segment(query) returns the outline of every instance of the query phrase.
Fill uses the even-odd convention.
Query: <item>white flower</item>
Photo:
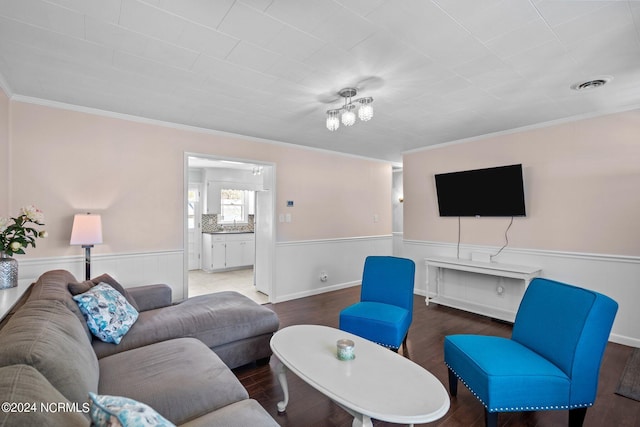
[[[44,221],[44,216],[43,212],[38,209],[34,206],[30,205],[25,207],[21,208],[21,213],[26,216],[31,221],[37,223],[43,223]]]
[[[40,238],[48,237],[48,233],[44,230],[37,230],[28,223],[32,222],[40,226],[44,226],[44,215],[40,210],[31,205],[21,208],[19,216],[8,218],[0,218],[0,252],[10,256],[15,253],[24,254],[24,250],[30,246],[35,247],[35,239]]]

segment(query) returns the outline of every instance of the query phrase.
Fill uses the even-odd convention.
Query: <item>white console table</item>
[[[0,321],[4,320],[11,312],[15,306],[29,289],[33,281],[34,280],[25,280],[19,279],[17,287],[10,288],[6,289],[0,289]]]
[[[523,280],[525,289],[532,279],[540,275],[541,271],[539,267],[505,264],[490,262],[482,262],[446,257],[431,257],[425,258],[426,270],[426,302],[428,306],[430,301],[435,303],[469,311],[508,321],[514,322],[517,309],[509,310],[488,306],[484,304],[478,304],[472,301],[464,301],[456,298],[452,298],[442,295],[443,270],[447,269],[508,278]],[[435,294],[430,298],[431,286]]]

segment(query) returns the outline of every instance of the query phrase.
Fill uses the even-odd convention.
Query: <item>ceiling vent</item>
[[[612,77],[608,76],[600,77],[590,80],[582,82],[576,83],[570,86],[572,90],[581,91],[592,90],[600,87],[606,84],[612,80]]]

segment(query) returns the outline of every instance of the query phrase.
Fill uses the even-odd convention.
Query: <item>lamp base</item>
[[[91,276],[91,249],[94,245],[82,245],[82,246],[85,250],[85,280],[90,280]]]

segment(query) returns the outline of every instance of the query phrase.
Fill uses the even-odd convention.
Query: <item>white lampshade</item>
[[[75,214],[74,219],[70,242],[71,245],[87,245],[102,244],[102,232],[101,217],[100,215],[86,214]]]

